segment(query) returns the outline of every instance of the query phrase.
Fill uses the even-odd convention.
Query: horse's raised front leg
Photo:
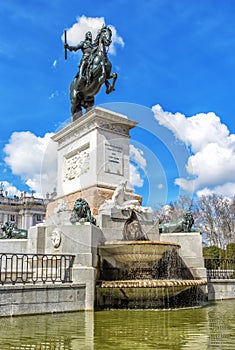
[[[110,73],[109,78],[109,79],[112,78],[112,84],[110,84],[108,80],[105,80],[106,90],[106,94],[108,94],[112,92],[113,91],[115,91],[115,88],[114,88],[116,80],[117,80],[117,73]]]

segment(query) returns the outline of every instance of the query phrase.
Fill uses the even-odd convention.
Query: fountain
[[[149,239],[147,234],[143,232],[138,216],[140,217],[147,213],[148,209],[142,207],[135,202],[126,199],[124,195],[125,191],[125,185],[123,182],[114,194],[112,200],[106,201],[101,208],[101,211],[113,208],[121,210],[129,214],[129,218],[124,223],[122,235],[122,240],[107,241],[98,248],[99,260],[99,281],[97,289],[97,308],[164,308],[168,307],[196,305],[200,302],[195,297],[195,290],[198,295],[202,295],[201,291],[201,287],[207,284],[206,279],[196,279],[189,270],[179,254],[181,246],[177,243],[171,242],[154,241]],[[183,305],[179,301],[179,296],[183,293],[184,297],[184,301]],[[189,297],[192,292],[194,289],[193,298]],[[117,195],[119,190],[121,196]]]
[[[104,68],[110,66],[105,48],[110,45],[111,29],[103,25],[93,44],[90,34],[86,38],[89,48],[98,42],[102,44],[101,57],[106,59],[97,63],[101,76],[85,71],[76,76],[71,85],[71,97],[72,123],[56,133],[52,138],[58,145],[57,198],[47,206],[47,220],[43,230],[46,253],[67,253],[74,254],[73,281],[81,285],[80,295],[84,300],[84,310],[92,310],[96,299],[98,308],[115,307],[145,308],[172,306],[172,300],[194,288],[199,295],[199,288],[206,284],[203,262],[200,239],[196,236],[190,239],[190,248],[173,240],[185,240],[184,236],[169,237],[166,241],[162,240],[157,227],[154,223],[151,209],[141,206],[141,196],[132,193],[130,186],[130,130],[138,124],[124,115],[98,107],[91,109],[94,103],[94,96],[105,81],[107,94],[114,90],[114,84],[117,77],[115,73],[105,72]],[[85,75],[87,83],[91,83],[93,91],[85,91],[81,78]],[[96,52],[91,50],[88,55],[83,55],[80,67],[84,66],[85,57],[96,58]],[[68,45],[65,39],[65,50],[76,51],[78,47]],[[195,246],[195,242],[199,252],[197,256],[190,249]],[[75,202],[70,220],[68,219],[74,200]],[[82,108],[86,108],[86,113],[82,115]],[[39,237],[39,230],[34,233]],[[113,79],[112,85],[107,81]],[[188,295],[183,299],[190,300]],[[187,255],[183,254],[185,247]],[[178,301],[174,303],[180,305]]]
[[[80,286],[80,298],[84,300],[81,308],[87,310],[113,308],[160,308],[198,305],[206,295],[206,272],[202,255],[202,245],[200,232],[185,232],[180,221],[176,231],[162,227],[160,233],[158,226],[154,221],[151,209],[141,205],[141,197],[131,191],[129,167],[130,131],[137,123],[120,114],[97,107],[63,129],[53,136],[53,140],[58,143],[58,183],[57,187],[58,197],[53,203],[49,203],[47,209],[47,220],[44,226],[37,229],[34,234],[40,239],[44,235],[45,253],[62,254],[68,253],[75,255],[72,274],[74,283]],[[58,244],[55,244],[54,236],[58,236]]]
[[[117,241],[115,242],[105,242],[105,244],[99,247],[100,265],[100,278],[101,282],[97,288],[98,298],[98,307],[107,308],[121,307],[136,308],[155,308],[173,306],[176,301],[176,296],[193,287],[199,287],[208,283],[205,279],[195,279],[187,268],[178,254],[180,246],[174,243],[154,241]],[[192,305],[192,299],[185,299],[188,301],[184,306]],[[197,304],[199,300],[194,300],[193,304]],[[166,268],[164,272],[164,264]]]

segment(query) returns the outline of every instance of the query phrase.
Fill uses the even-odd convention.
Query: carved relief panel
[[[80,176],[88,171],[90,167],[90,159],[89,144],[86,144],[86,145],[68,154],[64,157],[63,181],[70,180],[80,177]]]

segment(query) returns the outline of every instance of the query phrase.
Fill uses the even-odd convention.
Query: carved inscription
[[[122,147],[111,144],[105,144],[105,172],[121,175],[123,175],[123,151]]]

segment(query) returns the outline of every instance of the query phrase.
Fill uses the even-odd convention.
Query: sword
[[[67,32],[68,31],[64,30],[64,43],[67,44]],[[64,57],[66,61],[67,59],[67,49],[68,48],[64,47]]]

